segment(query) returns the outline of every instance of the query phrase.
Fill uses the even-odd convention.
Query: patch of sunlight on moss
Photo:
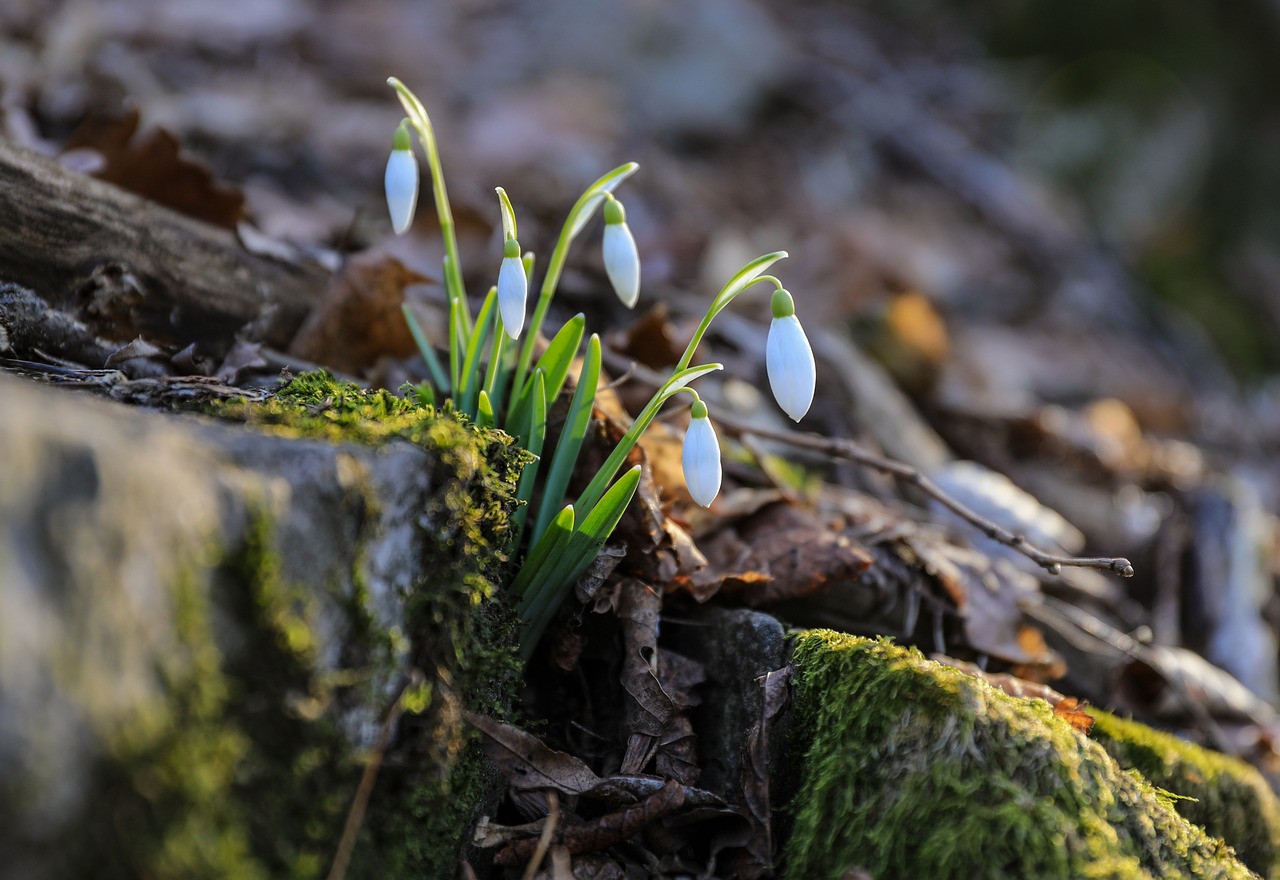
[[[793,746],[802,757],[802,779],[790,806],[795,824],[784,851],[784,877],[807,880],[841,877],[846,868],[861,867],[876,877],[927,877],[933,880],[1020,877],[1050,878],[1251,877],[1227,846],[1183,819],[1140,775],[1124,773],[1100,746],[1055,717],[1047,702],[1014,699],[963,673],[927,660],[915,650],[830,631],[806,631],[795,638],[796,706]]]
[[[1090,710],[1097,720],[1092,735],[1122,767],[1133,768],[1149,781],[1172,795],[1171,804],[1186,820],[1203,827],[1208,834],[1222,838],[1235,849],[1241,861],[1264,877],[1280,878],[1280,801],[1257,769],[1242,761],[1204,748],[1142,724],[1099,711]]]

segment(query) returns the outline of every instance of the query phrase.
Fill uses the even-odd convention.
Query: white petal
[[[605,224],[603,236],[603,256],[606,273],[620,300],[629,308],[633,308],[638,299],[640,280],[640,264],[637,248],[633,237],[626,223]]]
[[[522,261],[517,257],[507,257],[502,260],[497,283],[497,301],[505,332],[511,339],[517,339],[523,327],[525,315],[527,292],[527,280]]]
[[[722,477],[720,450],[715,432],[709,418],[692,418],[684,439],[682,451],[682,464],[688,490],[694,501],[704,507],[709,507],[719,492]]]
[[[810,408],[816,384],[816,368],[811,348],[798,318],[794,314],[786,317],[773,319],[769,331],[766,349],[766,367],[772,391],[780,407],[795,421],[800,421]]]
[[[389,211],[396,234],[402,234],[407,231],[413,220],[419,188],[419,169],[413,153],[408,150],[392,150],[386,168],[384,182]]]

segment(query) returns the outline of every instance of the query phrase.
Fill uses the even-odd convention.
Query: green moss
[[[1264,877],[1280,878],[1280,801],[1257,769],[1237,759],[1201,747],[1148,727],[1104,712],[1093,711],[1096,721],[1092,735],[1121,767],[1137,769],[1151,783],[1181,796],[1173,804],[1180,814],[1189,821],[1204,828],[1208,834],[1221,837],[1236,850],[1241,860]]]
[[[793,801],[794,827],[785,849],[784,876],[792,878],[839,878],[846,869],[858,865],[877,877],[979,878],[1032,877],[1039,878],[1250,877],[1226,846],[1181,818],[1166,798],[1138,775],[1122,772],[1100,746],[1055,717],[1047,703],[1014,699],[973,678],[894,645],[826,631],[808,631],[795,640],[796,710],[793,745],[802,755],[801,782]]]
[[[519,473],[531,457],[503,432],[476,428],[455,412],[427,407],[383,391],[366,391],[322,372],[298,376],[274,398],[264,403],[221,405],[217,413],[283,435],[374,445],[397,439],[413,443],[429,454],[431,491],[421,519],[426,539],[420,568],[431,576],[406,599],[405,634],[369,632],[369,645],[376,647],[379,640],[408,638],[412,663],[426,674],[426,684],[413,695],[412,713],[404,721],[405,740],[399,760],[385,764],[352,862],[352,876],[405,877],[449,876],[476,816],[490,772],[478,752],[467,751],[462,708],[501,716],[507,711],[520,675],[519,659],[512,649],[519,621],[497,594],[507,575],[510,523]]]
[[[351,880],[401,878],[454,877],[460,856],[468,844],[478,811],[489,798],[500,794],[505,784],[476,743],[466,746],[447,779],[412,768],[389,772],[379,786],[389,795],[384,802],[396,804],[395,809],[385,809],[370,818],[362,845],[366,853],[377,853],[376,857],[363,859],[351,872]]]

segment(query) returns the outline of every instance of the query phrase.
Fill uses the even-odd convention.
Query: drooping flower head
[[[396,234],[404,234],[410,227],[415,211],[419,188],[419,169],[413,152],[406,119],[397,129],[393,139],[393,147],[387,163],[384,179],[386,197],[393,228]]]
[[[611,284],[622,303],[629,308],[633,308],[638,300],[640,281],[640,265],[637,247],[625,219],[625,210],[618,200],[610,196],[605,201],[603,208],[605,223],[603,238],[603,258],[606,272]]]
[[[722,477],[720,449],[714,428],[709,420],[707,406],[699,399],[692,404],[690,425],[686,432],[682,449],[682,465],[688,491],[695,502],[704,507],[709,507],[719,492]]]
[[[504,256],[500,267],[497,285],[497,301],[505,332],[513,340],[518,338],[524,325],[528,283],[518,241],[509,237],[504,243]]]
[[[795,312],[793,298],[787,290],[779,287],[773,294],[771,305],[773,319],[770,326],[766,348],[766,366],[772,392],[780,407],[795,421],[799,422],[811,407],[816,382],[816,369],[811,347]]]

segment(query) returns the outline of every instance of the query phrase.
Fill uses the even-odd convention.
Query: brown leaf
[[[613,340],[611,345],[620,353],[652,369],[659,370],[676,364],[687,341],[680,341],[677,329],[670,319],[669,310],[665,303],[658,303]]]
[[[244,195],[239,189],[216,183],[210,171],[196,160],[180,155],[180,145],[172,134],[161,128],[153,128],[138,136],[140,113],[135,107],[124,116],[116,118],[90,117],[75,130],[64,147],[64,152],[91,150],[101,155],[102,162],[92,175],[196,219],[234,230],[244,215]]]
[[[745,761],[742,770],[741,788],[751,833],[744,847],[748,858],[738,861],[736,874],[746,880],[752,880],[769,875],[773,863],[774,847],[770,790],[770,740],[773,724],[786,706],[790,696],[790,682],[795,669],[789,666],[767,673],[760,681],[763,698],[760,716],[748,730],[744,751]]]
[[[393,257],[378,252],[366,252],[351,257],[332,279],[324,298],[302,325],[289,347],[289,354],[358,376],[383,356],[407,357],[417,349],[401,310],[406,286],[427,282],[426,278],[409,269]]]
[[[467,713],[466,719],[483,734],[482,742],[487,755],[493,760],[513,788],[519,790],[527,790],[551,788],[566,794],[582,794],[600,783],[600,778],[578,758],[549,748],[536,737],[515,726],[473,713]]]
[[[629,578],[621,582],[618,614],[622,629],[624,648],[621,682],[627,695],[624,705],[626,731],[629,735],[627,751],[620,773],[638,773],[647,763],[676,709],[670,697],[663,691],[657,673],[657,633],[661,602],[661,596],[644,582]]]
[[[1091,730],[1096,720],[1084,710],[1088,703],[1073,697],[1066,697],[1053,705],[1053,713],[1064,720],[1077,730],[1087,735]]]

